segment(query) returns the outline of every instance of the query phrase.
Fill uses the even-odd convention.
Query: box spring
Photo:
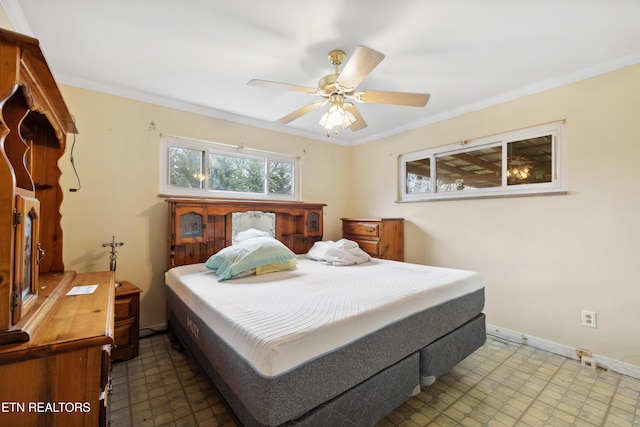
[[[484,289],[448,301],[394,323],[332,352],[321,356],[293,370],[274,377],[266,377],[259,374],[224,341],[207,329],[205,323],[181,301],[171,289],[167,287],[167,296],[169,311],[169,326],[199,361],[241,422],[247,426],[275,426],[294,421],[294,425],[301,425],[314,414],[313,409],[326,411],[326,405],[335,405],[331,400],[359,385],[370,387],[379,379],[369,383],[364,382],[380,373],[391,376],[385,370],[462,326],[482,324],[482,328],[472,327],[472,333],[460,333],[445,341],[455,347],[460,339],[466,340],[470,336],[474,336],[472,345],[461,344],[462,351],[456,353],[455,358],[447,354],[437,367],[439,371],[445,365],[454,366],[449,361],[458,359],[479,341],[484,341],[484,316],[480,314],[484,305]],[[412,385],[410,380],[399,397],[403,401],[414,391],[420,380],[417,376]],[[393,375],[407,375],[405,370],[412,371],[411,363],[398,365]],[[443,358],[441,350],[429,353],[424,356]],[[416,375],[428,377],[434,374],[426,371]],[[382,414],[374,416],[380,418],[394,407]],[[428,362],[424,367],[429,368]]]

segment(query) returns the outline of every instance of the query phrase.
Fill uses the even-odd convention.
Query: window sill
[[[567,195],[569,191],[562,189],[554,189],[554,190],[530,192],[496,193],[489,193],[461,195],[454,193],[434,195],[429,197],[410,199],[404,199],[396,200],[396,203],[405,203],[428,202],[452,200],[483,199],[505,198],[522,197],[552,196],[557,195]]]

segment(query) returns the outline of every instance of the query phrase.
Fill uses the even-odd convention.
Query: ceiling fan
[[[335,68],[335,72],[321,78],[316,88],[256,79],[249,81],[248,85],[252,86],[273,87],[318,96],[322,99],[305,106],[277,120],[277,124],[286,124],[304,115],[321,108],[329,103],[329,107],[318,123],[327,130],[328,137],[333,129],[337,133],[340,128],[355,131],[365,128],[367,124],[352,101],[363,103],[386,104],[406,106],[424,107],[430,98],[429,94],[417,93],[358,90],[357,87],[384,58],[384,54],[364,46],[358,46],[340,73],[339,68],[346,56],[345,52],[341,50],[332,50],[327,56]]]

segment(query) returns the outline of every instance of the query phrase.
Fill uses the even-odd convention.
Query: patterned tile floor
[[[640,426],[640,380],[598,369],[597,371],[581,366],[579,362],[527,346],[502,341],[489,337],[485,345],[427,388],[398,408],[379,423],[377,427],[456,426],[481,426],[485,427],[512,426],[544,427],[549,426],[594,426],[631,427]],[[110,403],[111,427],[152,426],[222,426],[229,427],[237,425],[199,366],[187,352],[180,353],[173,350],[166,335],[158,335],[140,340],[140,356],[133,360],[113,364],[113,390]]]

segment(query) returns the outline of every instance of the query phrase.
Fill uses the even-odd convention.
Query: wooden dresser
[[[404,261],[404,218],[341,218],[343,234],[343,238],[356,241],[365,252],[369,253],[372,257],[400,261]]]
[[[27,342],[0,346],[0,402],[3,406],[0,412],[0,426],[97,426],[106,424],[108,397],[108,381],[110,365],[110,347],[112,343],[115,283],[113,272],[75,274],[71,272],[41,278],[41,295],[57,301]],[[92,293],[79,295],[66,295],[73,287],[86,285],[98,285]]]

